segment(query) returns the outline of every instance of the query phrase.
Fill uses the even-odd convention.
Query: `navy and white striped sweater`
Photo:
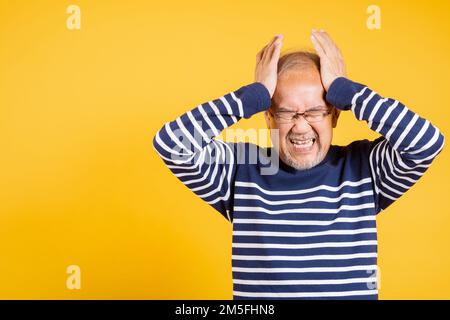
[[[328,153],[323,161],[311,169],[299,171],[280,162],[278,171],[273,175],[260,174],[272,150],[252,144],[224,142],[214,138],[224,129],[232,125],[242,118],[250,118],[253,114],[266,110],[271,104],[269,92],[261,83],[255,82],[214,100],[202,104],[161,127],[153,141],[154,148],[170,170],[192,191],[212,206],[231,222],[233,227],[232,248],[233,299],[378,299],[378,292],[376,283],[377,251],[376,214],[385,209],[409,189],[421,177],[444,146],[444,137],[436,127],[410,110],[398,101],[382,97],[365,86],[341,77],[333,82],[326,96],[327,101],[341,110],[351,110],[357,119],[366,121],[370,128],[382,135],[374,141],[364,140],[355,141],[346,146],[331,145]],[[252,151],[258,152],[258,161],[248,161]]]

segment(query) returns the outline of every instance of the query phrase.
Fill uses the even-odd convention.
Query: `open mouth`
[[[302,153],[311,151],[313,147],[316,140],[315,138],[310,138],[308,139],[300,139],[302,140],[296,139],[289,139],[290,142],[294,148],[294,150],[298,152],[302,152]]]

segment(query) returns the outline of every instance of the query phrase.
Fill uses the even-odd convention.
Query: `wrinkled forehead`
[[[322,84],[319,71],[315,68],[307,68],[309,69],[297,70],[289,70],[282,73],[277,80],[277,86],[273,96],[271,109],[274,111],[281,109],[289,109],[293,111],[302,112],[310,109],[319,107],[328,108],[325,98],[325,91]]]

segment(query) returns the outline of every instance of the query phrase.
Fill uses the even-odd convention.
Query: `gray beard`
[[[312,168],[320,163],[320,162],[324,159],[318,156],[313,159],[308,161],[302,161],[300,162],[293,159],[290,155],[291,154],[283,154],[282,160],[288,165],[296,169],[297,170],[307,170]]]
[[[320,151],[320,147],[319,145],[319,150],[315,157],[311,160],[298,161],[293,158],[289,153],[290,152],[283,152],[281,159],[283,162],[297,170],[307,170],[312,168],[320,163],[325,157]],[[318,141],[315,142],[318,143]]]

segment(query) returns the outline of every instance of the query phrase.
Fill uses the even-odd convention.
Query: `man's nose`
[[[293,124],[292,131],[297,133],[308,132],[311,130],[311,126],[306,120],[303,116],[298,116],[297,119],[295,119]]]

